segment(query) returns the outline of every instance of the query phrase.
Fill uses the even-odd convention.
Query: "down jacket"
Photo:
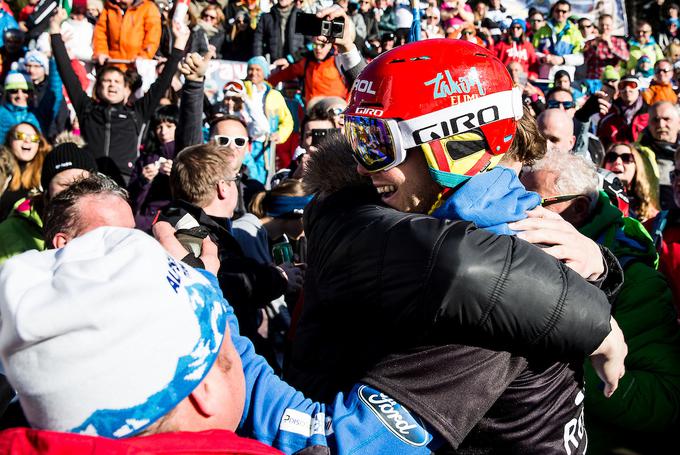
[[[626,373],[620,382],[618,391],[607,400],[596,387],[586,387],[586,418],[590,425],[593,453],[608,453],[616,447],[625,447],[639,453],[667,453],[659,444],[670,441],[677,443],[676,429],[680,423],[680,328],[677,324],[671,289],[661,273],[656,270],[657,254],[649,234],[637,220],[625,217],[610,202],[605,194],[601,193],[596,207],[588,223],[579,229],[585,235],[609,248],[624,267],[624,281],[621,291],[613,304],[613,314],[620,326],[628,346],[628,355],[625,361]],[[596,384],[600,381],[588,362],[585,366],[586,384]]]
[[[159,9],[152,0],[137,0],[125,12],[115,2],[107,1],[105,7],[98,20],[94,30],[93,45],[94,57],[104,54],[113,59],[134,59],[138,57],[149,59],[153,58],[160,44],[161,32],[161,19]]]
[[[342,176],[352,173],[351,157],[347,170],[338,169],[330,159],[321,159],[331,148],[313,156],[305,178],[306,186],[320,194],[305,211],[305,231],[309,242],[304,307],[296,331],[289,368],[284,373],[292,384],[314,399],[329,400],[336,391],[347,390],[358,380],[363,380],[390,395],[422,418],[455,447],[471,428],[466,426],[457,436],[440,418],[463,413],[468,410],[456,409],[450,414],[449,404],[441,402],[432,408],[426,407],[440,390],[414,390],[418,381],[393,367],[408,364],[416,371],[432,373],[428,366],[438,368],[427,358],[417,356],[414,346],[433,347],[457,342],[504,350],[511,346],[521,352],[552,353],[554,359],[592,353],[608,333],[610,306],[606,295],[560,263],[531,245],[514,237],[494,235],[467,222],[453,222],[416,214],[405,214],[380,205],[374,188],[363,183],[342,181]],[[510,369],[521,370],[527,365],[518,360],[498,359]],[[441,378],[440,386],[449,380]]]

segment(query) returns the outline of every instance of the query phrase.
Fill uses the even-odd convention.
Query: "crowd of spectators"
[[[308,252],[303,216],[317,188],[340,177],[327,175],[305,182],[310,161],[343,135],[343,115],[353,89],[371,93],[374,87],[357,78],[363,67],[386,52],[415,40],[464,40],[485,48],[503,64],[521,94],[526,119],[546,143],[547,153],[542,159],[516,159],[516,170],[526,188],[539,194],[543,205],[569,222],[582,235],[611,251],[622,267],[625,282],[611,303],[629,349],[622,390],[607,400],[595,386],[585,390],[586,427],[591,435],[590,453],[609,453],[617,447],[648,454],[640,442],[654,440],[655,451],[673,438],[680,421],[680,225],[680,6],[667,0],[651,0],[625,25],[606,1],[587,14],[576,14],[568,0],[511,14],[501,0],[423,0],[414,4],[406,0],[337,0],[261,0],[76,0],[45,15],[46,1],[0,2],[0,265],[25,251],[59,250],[68,244],[95,267],[111,267],[135,284],[145,271],[120,244],[128,242],[149,253],[148,267],[158,267],[164,260],[147,240],[155,236],[179,261],[214,272],[216,281],[181,264],[170,267],[193,285],[217,285],[231,306],[227,326],[208,334],[196,309],[202,342],[234,338],[206,354],[229,378],[231,392],[239,387],[232,370],[243,366],[247,383],[250,377],[245,352],[255,349],[276,375],[290,380],[300,371],[291,361],[308,332],[302,331]],[[246,409],[226,416],[214,411],[215,389],[195,396],[192,409],[176,408],[147,434],[215,428],[215,421],[231,431],[253,416],[246,383]],[[38,423],[48,429],[70,429],[39,416],[41,394],[21,384],[8,387],[26,395],[29,408],[22,410],[10,389],[0,404],[0,429]],[[298,31],[302,15],[330,11],[344,22],[342,37],[310,36]],[[207,76],[212,60],[245,63],[246,73],[218,87],[216,98],[208,98]],[[103,225],[144,232],[103,234],[101,243],[124,252],[121,262],[110,264],[97,245],[74,240]],[[66,257],[61,271],[59,253],[28,264],[23,272],[79,278],[67,272],[76,258]],[[121,318],[111,336],[127,336],[147,329]],[[436,85],[455,103],[455,81],[440,74]],[[155,60],[155,78],[145,82],[138,69],[143,60]],[[26,374],[5,366],[15,378],[39,372],[30,360],[22,359]],[[335,396],[312,396],[322,385],[311,382],[304,392],[327,404]],[[599,382],[596,367],[585,364],[586,385]],[[0,331],[0,352],[10,343],[4,324]],[[326,289],[314,289],[314,297],[327,302]],[[106,394],[106,388],[87,385],[86,392]],[[274,443],[251,430],[242,432],[269,444]],[[15,289],[0,294],[0,302],[19,292]],[[332,313],[313,316],[332,324]],[[85,299],[69,289],[65,298]],[[54,342],[46,349],[51,356],[60,345]],[[127,286],[111,272],[111,283]],[[243,450],[261,450],[242,441]],[[88,344],[90,337],[66,341]],[[132,432],[147,425],[129,423]],[[59,320],[55,309],[44,313]]]

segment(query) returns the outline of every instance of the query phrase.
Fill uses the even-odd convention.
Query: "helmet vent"
[[[421,56],[417,57],[413,57],[407,60],[412,61],[430,60],[430,56]],[[405,63],[407,59],[394,59],[388,62],[391,64],[398,63]]]
[[[487,54],[479,53],[478,53],[473,54],[477,57],[481,57],[485,58],[489,56]]]

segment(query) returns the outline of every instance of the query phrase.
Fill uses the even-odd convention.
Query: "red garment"
[[[0,432],[0,454],[23,455],[64,455],[81,454],[94,455],[98,454],[115,455],[170,454],[174,455],[205,454],[240,455],[282,455],[280,451],[256,441],[240,437],[228,430],[214,430],[199,432],[184,432],[164,433],[148,436],[114,440],[107,438],[23,428],[15,428]]]
[[[587,42],[583,51],[587,74],[586,79],[600,79],[605,68],[608,64],[615,67],[620,63],[625,64],[629,57],[629,53],[627,45],[624,39],[616,37],[611,37],[611,46],[600,38],[596,38]]]
[[[667,277],[668,282],[673,294],[674,300],[678,314],[680,314],[680,225],[668,225],[663,232],[663,240],[661,245],[659,270]]]
[[[22,9],[19,14],[19,19],[20,23],[21,21],[25,22],[34,11],[35,9],[35,5],[31,5],[29,4],[22,8]]]
[[[627,123],[625,117],[620,113],[618,108],[615,104],[606,116],[601,119],[597,127],[597,135],[605,148],[615,142],[621,142],[632,143],[637,142],[638,138],[642,132],[648,125],[649,117],[646,108],[642,109],[635,114],[631,123]]]
[[[522,66],[524,71],[531,80],[537,77],[538,62],[534,46],[527,40],[520,43],[513,42],[509,44],[504,39],[495,45],[494,50],[497,56],[502,62],[506,66],[512,62],[519,62]]]
[[[336,65],[335,56],[331,56],[320,62],[310,56],[306,56],[284,69],[270,76],[268,82],[273,86],[283,81],[296,79],[304,76],[304,84],[305,104],[308,104],[310,100],[316,97],[338,96],[344,99],[348,98],[349,92],[344,80]]]
[[[2,8],[5,12],[9,13],[13,18],[14,16],[14,14],[11,9],[9,5],[3,0],[1,1],[0,2],[0,8]]]

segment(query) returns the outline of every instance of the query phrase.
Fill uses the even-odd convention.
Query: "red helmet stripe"
[[[486,167],[490,161],[493,155],[492,155],[487,152],[485,152],[483,156],[475,163],[475,165],[466,172],[465,175],[470,176],[474,176]]]
[[[442,141],[438,140],[434,140],[429,143],[429,145],[433,153],[433,155],[437,163],[437,166],[440,171],[447,172],[451,172],[450,166],[448,161],[447,154],[442,145]]]

